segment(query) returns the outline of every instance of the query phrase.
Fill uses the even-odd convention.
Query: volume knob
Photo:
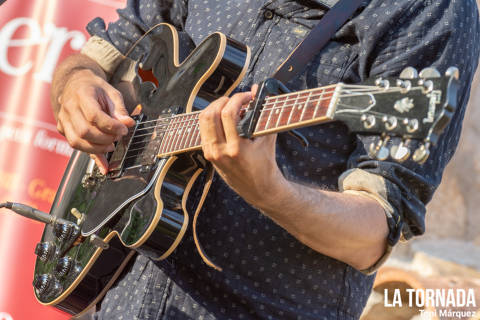
[[[39,297],[46,298],[59,295],[63,290],[61,285],[59,281],[54,277],[50,274],[43,274],[35,276],[33,283],[36,293]]]
[[[50,242],[40,242],[42,243],[38,243],[35,249],[35,254],[38,256],[40,260],[45,261],[49,260],[54,256],[56,248],[55,244],[54,244]]]
[[[57,264],[55,268],[55,272],[57,276],[62,277],[68,274],[71,270],[74,263],[72,258],[67,256],[68,257],[63,257],[60,259],[59,259]]]
[[[79,229],[76,225],[72,224],[62,223],[57,223],[59,224],[55,224],[53,231],[53,232],[58,239],[62,241],[67,241],[74,237],[78,235]]]

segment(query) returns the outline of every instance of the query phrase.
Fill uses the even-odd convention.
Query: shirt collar
[[[317,2],[329,8],[333,7],[336,3],[340,1],[341,0],[314,0],[314,2]]]
[[[329,8],[332,8],[335,4],[339,2],[341,0],[313,0],[313,2],[316,2],[320,4]],[[364,0],[363,2],[363,6],[367,6],[370,1],[371,0]]]

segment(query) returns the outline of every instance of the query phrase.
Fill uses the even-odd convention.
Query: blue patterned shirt
[[[306,247],[283,229],[245,202],[216,176],[203,208],[198,226],[200,241],[215,263],[223,267],[223,272],[218,272],[205,265],[197,254],[192,236],[187,236],[173,254],[165,261],[155,263],[139,255],[131,268],[106,296],[97,315],[98,319],[358,319],[371,290],[374,277],[366,275],[348,265]],[[479,24],[475,0],[370,0],[337,33],[324,49],[308,64],[303,72],[286,85],[293,90],[318,87],[339,82],[356,83],[372,77],[397,76],[407,65],[420,69],[432,66],[443,72],[450,66],[458,66],[461,75],[458,108],[452,120],[426,163],[421,166],[411,161],[400,163],[373,160],[367,156],[368,145],[378,137],[352,134],[340,121],[299,130],[311,143],[307,150],[289,135],[280,133],[277,144],[277,162],[285,177],[292,181],[328,190],[338,190],[338,177],[348,169],[359,168],[383,179],[387,192],[387,199],[394,211],[388,222],[390,231],[388,242],[392,247],[402,235],[408,239],[425,231],[425,206],[440,182],[443,170],[456,148],[473,75],[477,65],[479,50]],[[89,32],[106,40],[123,53],[144,33],[157,23],[168,22],[181,31],[182,39],[190,38],[196,45],[211,33],[218,31],[251,47],[252,55],[250,67],[238,90],[245,90],[269,76],[337,0],[129,0],[125,9],[119,10],[119,19],[106,27],[103,21],[97,18],[88,25]],[[149,48],[139,45],[130,56],[137,60]],[[199,189],[192,192],[194,198],[200,194]]]

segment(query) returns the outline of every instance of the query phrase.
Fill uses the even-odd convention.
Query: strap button
[[[271,10],[268,10],[264,11],[264,17],[269,20],[273,18],[274,15],[272,11]]]

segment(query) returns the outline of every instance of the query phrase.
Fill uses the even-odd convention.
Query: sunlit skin
[[[319,252],[344,262],[358,269],[366,269],[375,263],[385,251],[388,229],[384,211],[378,202],[366,197],[343,193],[327,191],[300,185],[285,179],[278,167],[275,157],[276,134],[250,140],[239,137],[236,128],[239,117],[239,110],[253,98],[252,92],[237,93],[229,98],[223,97],[216,100],[201,112],[199,121],[202,146],[205,158],[212,162],[217,172],[233,190],[248,202],[273,220],[306,245]],[[91,153],[102,171],[106,172],[108,164],[103,154],[113,149],[113,142],[126,133],[128,127],[134,124],[134,120],[129,117],[120,92],[107,83],[105,74],[93,61],[81,55],[75,55],[64,61],[57,69],[54,79],[52,93],[53,108],[57,118],[59,131],[64,134],[70,144],[75,148]]]

